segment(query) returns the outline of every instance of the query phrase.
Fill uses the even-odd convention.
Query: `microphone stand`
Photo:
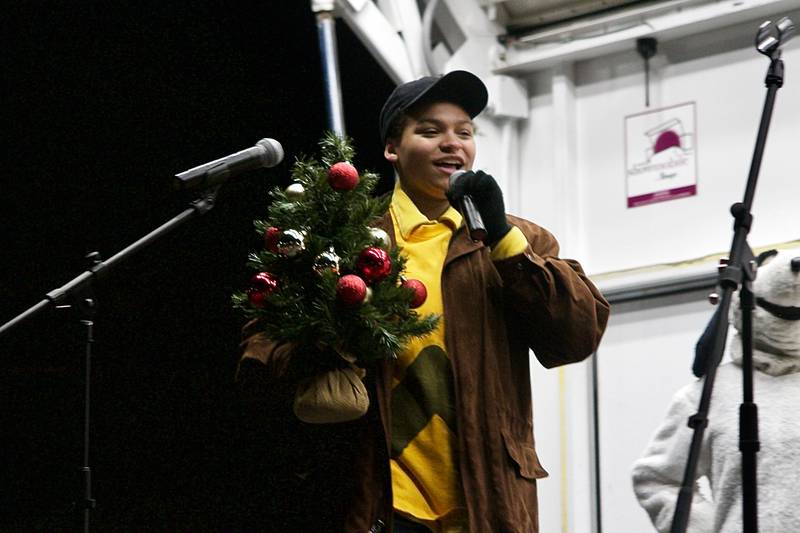
[[[75,504],[82,514],[83,532],[90,532],[90,513],[96,506],[96,500],[92,497],[91,470],[89,463],[90,439],[91,361],[94,329],[93,317],[96,311],[97,301],[94,292],[94,283],[104,279],[114,268],[136,252],[169,233],[196,216],[205,214],[213,208],[220,185],[203,192],[201,196],[192,202],[186,210],[116,254],[106,261],[102,261],[99,253],[93,252],[86,257],[90,262],[90,268],[63,286],[47,293],[46,298],[0,327],[0,337],[14,327],[35,316],[51,306],[61,309],[74,307],[78,311],[80,322],[86,328],[85,353],[84,424],[83,463],[81,468],[82,486],[82,496]]]
[[[700,342],[711,349],[710,355],[699,350],[697,355],[707,360],[694,363],[695,370],[700,369],[706,374],[697,413],[689,417],[688,424],[694,432],[671,527],[671,533],[685,533],[688,524],[696,473],[704,431],[707,426],[710,401],[717,369],[724,351],[728,327],[728,315],[733,292],[741,285],[740,298],[742,313],[742,342],[743,402],[740,406],[739,417],[740,427],[739,448],[742,454],[743,532],[757,533],[757,469],[756,454],[759,450],[757,405],[753,401],[752,334],[752,311],[754,307],[752,285],[756,272],[754,257],[746,240],[753,218],[750,212],[777,91],[783,84],[784,67],[781,57],[780,45],[791,37],[795,27],[788,18],[784,18],[774,25],[768,21],[760,26],[756,39],[756,49],[771,58],[765,81],[767,91],[743,202],[732,205],[731,212],[735,220],[733,240],[728,260],[721,261],[718,278],[722,293],[718,303],[719,307]]]

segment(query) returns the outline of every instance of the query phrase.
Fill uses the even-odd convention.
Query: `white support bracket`
[[[415,0],[376,0],[379,8],[400,35],[404,43],[413,74],[414,79],[430,74],[426,65],[423,46],[423,30],[421,16]]]
[[[366,46],[376,60],[395,83],[399,84],[415,79],[414,69],[409,59],[405,44],[393,25],[386,18],[374,2],[367,0],[336,0],[337,12],[345,21],[351,29]]]

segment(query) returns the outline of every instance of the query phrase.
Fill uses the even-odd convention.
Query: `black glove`
[[[480,170],[476,172],[468,171],[457,178],[446,193],[449,202],[457,209],[461,209],[461,200],[466,195],[470,196],[476,208],[482,217],[487,234],[487,244],[492,247],[511,230],[511,226],[507,222],[502,192],[494,178]]]

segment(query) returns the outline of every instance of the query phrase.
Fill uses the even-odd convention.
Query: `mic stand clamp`
[[[191,205],[197,215],[203,215],[212,209],[215,205],[217,195],[221,186],[220,184],[204,191],[203,196],[200,197],[191,202]]]

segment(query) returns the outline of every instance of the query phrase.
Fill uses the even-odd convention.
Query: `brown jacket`
[[[453,366],[456,399],[461,476],[471,532],[538,532],[537,479],[547,476],[536,455],[533,435],[529,353],[531,348],[542,365],[548,368],[581,360],[593,353],[602,337],[610,307],[576,262],[558,258],[558,243],[547,230],[522,219],[508,215],[509,223],[520,228],[530,244],[525,253],[496,262],[491,261],[488,248],[469,239],[463,225],[453,236],[442,271],[443,310],[447,320],[446,347]],[[382,523],[390,527],[392,510],[388,452],[390,442],[392,361],[384,362],[369,372],[367,381],[373,401],[370,411],[361,422],[360,447],[349,459],[354,483],[348,487],[352,492],[345,510],[343,530],[357,532],[380,531]],[[278,375],[287,367],[289,348],[272,345],[256,337],[246,344],[244,357],[256,358]],[[394,238],[391,220],[388,214],[377,224]]]

